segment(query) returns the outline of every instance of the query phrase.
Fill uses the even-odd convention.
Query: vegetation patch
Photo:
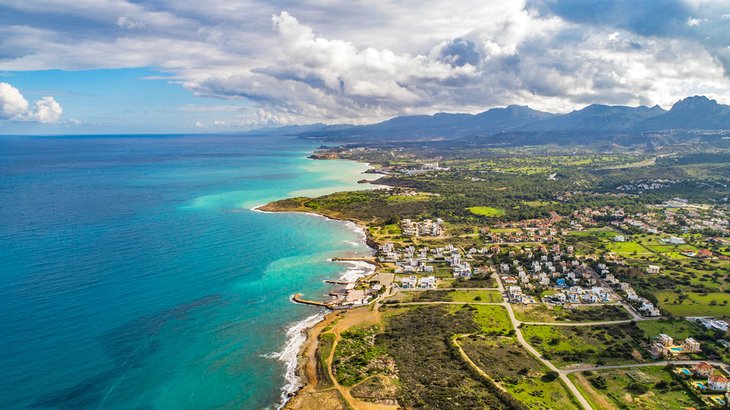
[[[463,302],[475,302],[496,303],[500,303],[503,301],[501,293],[499,291],[483,290],[457,290],[449,292],[446,296],[448,301]]]
[[[660,334],[665,334],[669,335],[676,340],[681,340],[690,337],[696,337],[704,331],[694,324],[684,320],[652,320],[637,322],[637,326],[644,332],[646,338],[652,338],[656,337]]]
[[[472,213],[476,215],[488,217],[500,217],[506,214],[504,209],[492,207],[484,206],[474,206],[472,207],[466,208]]]
[[[523,325],[522,329],[525,339],[542,354],[545,359],[550,360],[559,365],[566,365],[580,363],[601,365],[643,361],[642,349],[638,346],[638,341],[642,339],[643,333],[635,324],[625,325],[565,327],[542,325]]]
[[[717,292],[706,293],[688,292],[678,292],[665,291],[654,293],[660,304],[661,308],[671,313],[676,316],[730,316],[730,294]]]
[[[370,402],[379,403],[396,399],[398,387],[393,378],[382,375],[374,375],[357,384],[351,388],[350,392],[353,397]]]
[[[513,335],[514,331],[506,309],[502,306],[476,305],[467,305],[468,309],[472,312],[474,321],[478,325],[480,330],[483,334],[494,335]]]
[[[570,377],[595,409],[655,409],[659,410],[701,407],[701,405],[666,368],[657,366],[628,370],[613,370],[572,374]]]
[[[460,340],[461,345],[471,360],[493,379],[529,408],[572,409],[580,408],[575,402],[570,393],[560,380],[549,375],[550,371],[528,352],[518,344],[514,338],[498,338],[479,336],[469,336]]]
[[[375,344],[375,338],[379,331],[378,325],[366,328],[347,330],[341,334],[341,340],[337,343],[332,363],[333,374],[339,383],[344,386],[351,386],[374,374],[394,374],[395,368],[393,361],[387,355],[384,348]]]
[[[621,306],[614,305],[565,308],[561,306],[549,307],[543,304],[535,305],[517,305],[512,307],[518,320],[525,322],[586,322],[626,320],[631,319],[631,315]]]
[[[455,409],[476,408],[505,409],[522,407],[511,405],[500,397],[500,392],[492,385],[477,376],[459,356],[451,342],[453,335],[479,332],[479,326],[473,321],[472,312],[468,309],[450,310],[443,306],[422,306],[387,318],[385,330],[379,338],[379,344],[384,346],[397,363],[400,381],[398,396],[398,403],[405,408]]]
[[[317,376],[319,380],[319,384],[325,387],[332,386],[332,381],[329,376],[328,367],[328,360],[332,351],[332,348],[334,344],[335,335],[331,333],[321,333],[318,338],[318,343],[316,351],[317,363]]]

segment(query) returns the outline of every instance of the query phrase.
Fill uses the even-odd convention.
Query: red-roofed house
[[[702,362],[695,364],[692,368],[692,373],[696,376],[709,377],[712,373],[714,370],[713,366],[711,365],[706,362]]]
[[[722,375],[713,375],[708,378],[708,386],[709,390],[718,391],[727,391],[730,383],[729,379]]]

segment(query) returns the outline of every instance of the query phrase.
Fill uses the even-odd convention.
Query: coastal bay
[[[3,207],[0,211],[0,252],[3,276],[0,318],[6,330],[0,340],[9,358],[0,375],[10,388],[0,398],[0,407],[113,408],[146,406],[150,408],[213,407],[272,408],[297,387],[291,364],[301,329],[318,320],[321,310],[292,303],[289,297],[297,291],[313,299],[323,299],[332,287],[322,281],[361,273],[364,267],[330,261],[334,257],[368,256],[371,252],[351,224],[296,214],[270,215],[248,211],[253,206],[289,196],[301,190],[324,192],[370,188],[357,182],[368,166],[348,161],[314,161],[306,158],[317,145],[287,137],[184,136],[106,137],[4,137],[0,142],[0,167],[4,176],[0,197],[7,205],[19,197],[29,198],[22,207]]]

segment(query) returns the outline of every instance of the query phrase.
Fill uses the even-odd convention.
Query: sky
[[[671,107],[678,99],[700,94],[730,104],[730,1],[542,0],[365,0],[266,1],[255,0],[0,0],[0,134],[149,133],[224,132],[279,125],[321,123],[372,123],[400,115],[446,112],[478,112],[515,103],[553,112],[568,112],[593,103]]]

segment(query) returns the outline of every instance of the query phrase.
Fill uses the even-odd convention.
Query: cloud
[[[540,109],[567,111],[592,103],[667,105],[687,95],[702,94],[729,103],[730,33],[727,29],[728,3],[699,0],[672,1],[536,0],[521,1],[431,0],[415,3],[386,0],[313,0],[308,2],[257,0],[208,0],[204,8],[195,0],[158,0],[142,2],[129,0],[6,0],[0,8],[0,70],[63,69],[74,70],[129,67],[151,67],[169,74],[160,78],[180,84],[194,94],[222,100],[220,105],[187,105],[180,110],[214,114],[229,126],[302,122],[372,122],[395,115],[449,111],[477,112],[496,105],[527,104]],[[53,118],[54,108],[48,100],[40,107],[26,108],[21,118],[31,118],[27,111],[37,112],[35,120]]]
[[[4,82],[0,84],[0,120],[8,120],[19,119],[26,115],[28,110],[28,103],[19,90],[13,87],[9,84]]]
[[[691,17],[689,17],[686,22],[687,25],[691,27],[695,27],[700,25],[703,21],[707,21],[704,19],[699,19]]]
[[[29,113],[29,118],[35,121],[43,123],[50,123],[57,122],[61,117],[63,110],[59,103],[52,97],[46,96],[38,100],[34,105],[34,110]]]
[[[726,51],[727,44],[730,43],[730,36],[724,16],[730,12],[730,3],[699,0],[683,0],[640,1],[624,0],[607,1],[599,0],[531,0],[528,5],[544,15],[553,15],[592,27],[611,27],[623,29],[642,36],[680,40],[691,42],[697,47],[702,48],[723,64],[726,76],[730,78],[730,56]]]
[[[29,121],[33,122],[48,123],[56,122],[61,118],[62,112],[62,107],[53,97],[47,96],[41,98],[35,102],[31,110],[28,102],[18,89],[7,83],[2,82],[0,85],[0,120]]]
[[[439,60],[452,66],[458,66],[460,67],[469,64],[475,67],[479,66],[481,60],[481,56],[474,42],[460,38],[445,41],[434,49],[435,54],[434,57]]]

